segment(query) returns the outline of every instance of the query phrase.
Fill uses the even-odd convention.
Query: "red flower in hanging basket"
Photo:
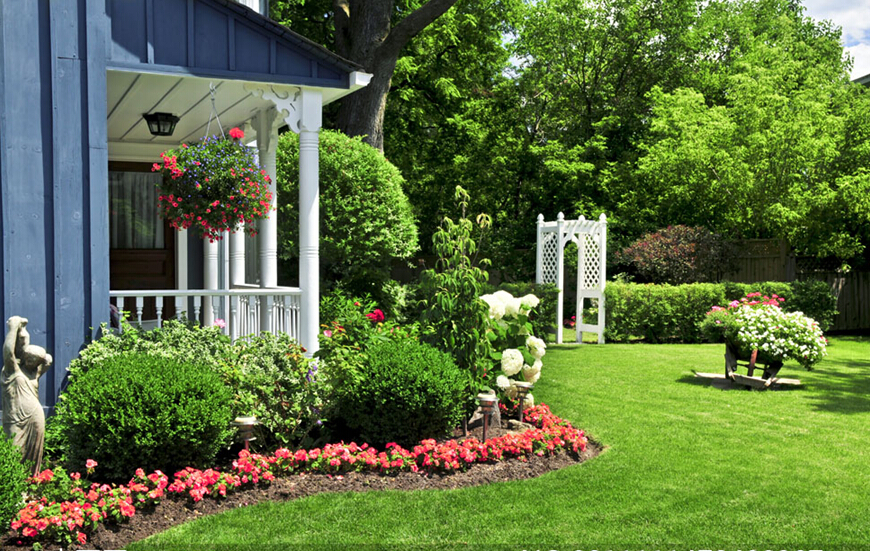
[[[271,209],[272,193],[269,189],[270,178],[256,161],[254,150],[237,142],[244,134],[240,129],[234,128],[229,132],[233,140],[222,139],[214,136],[193,144],[184,144],[176,150],[169,150],[161,154],[162,164],[154,163],[152,170],[163,172],[164,179],[158,186],[160,190],[158,210],[162,217],[169,220],[171,226],[177,229],[188,229],[194,226],[203,237],[213,241],[222,239],[224,232],[235,232],[244,221],[246,233],[253,236],[257,234],[256,221],[267,218]]]

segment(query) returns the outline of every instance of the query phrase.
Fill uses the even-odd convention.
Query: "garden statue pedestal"
[[[2,424],[5,435],[21,450],[24,462],[32,465],[34,475],[40,470],[44,443],[45,418],[42,406],[39,400],[39,379],[47,370],[53,361],[51,355],[47,354],[44,348],[30,344],[30,336],[26,329],[28,319],[13,315],[7,321],[7,333],[3,348],[3,367],[0,383],[2,388],[3,408]]]

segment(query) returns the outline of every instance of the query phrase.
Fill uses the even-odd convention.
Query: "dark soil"
[[[316,474],[301,474],[288,477],[278,477],[270,485],[235,492],[222,499],[206,498],[197,503],[178,495],[168,496],[158,505],[137,511],[134,517],[124,524],[109,523],[102,525],[90,535],[84,549],[123,549],[129,544],[165,530],[176,525],[205,516],[267,501],[287,501],[326,492],[397,490],[452,489],[506,481],[534,478],[548,472],[583,462],[597,456],[604,447],[590,439],[586,450],[579,454],[564,452],[548,457],[531,456],[525,460],[510,459],[495,463],[476,464],[462,473],[425,475],[407,472],[391,475],[372,473],[345,473],[341,476]],[[10,532],[0,545],[0,551],[19,551],[29,548],[17,545],[19,539]],[[492,428],[486,436],[491,437],[506,433],[506,429]],[[469,430],[469,435],[480,439],[482,429]],[[45,550],[60,549],[60,545],[46,545]],[[461,440],[461,429],[455,436]]]

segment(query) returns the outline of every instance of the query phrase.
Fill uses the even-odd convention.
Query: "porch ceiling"
[[[270,102],[254,95],[245,88],[246,82],[238,80],[225,80],[186,76],[119,71],[107,71],[107,119],[109,160],[156,162],[162,151],[185,142],[195,141],[204,137],[212,107],[209,86],[212,82],[216,88],[215,103],[224,132],[235,126],[241,126],[252,118],[258,110],[272,106]],[[152,136],[142,115],[154,112],[168,112],[180,117],[173,135],[168,137]],[[324,104],[334,101],[358,87],[348,89],[322,89]],[[219,134],[217,123],[213,121],[209,133]]]

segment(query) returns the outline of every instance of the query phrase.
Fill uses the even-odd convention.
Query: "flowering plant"
[[[724,307],[714,306],[707,314],[701,325],[701,329],[705,336],[712,341],[723,339],[735,346],[743,355],[747,355],[756,349],[763,361],[782,361],[792,358],[808,370],[826,355],[826,340],[817,322],[800,312],[783,312],[779,305],[785,300],[776,295],[764,296],[759,293],[749,293],[739,301],[733,301]]]
[[[196,228],[205,237],[212,241],[221,240],[223,232],[236,230],[240,224],[245,223],[245,231],[250,235],[257,235],[255,221],[267,218],[271,209],[272,193],[268,187],[270,179],[265,170],[257,163],[254,150],[239,143],[244,134],[239,128],[232,128],[229,140],[213,136],[192,144],[184,144],[179,148],[161,153],[162,164],[154,163],[151,171],[162,172],[164,177],[159,185],[160,191],[158,210],[162,217],[169,220],[171,226],[177,229]]]
[[[500,373],[496,372],[495,384],[504,396],[512,401],[516,400],[517,394],[516,381],[521,380],[534,384],[540,377],[542,362],[546,349],[546,342],[532,334],[532,325],[528,319],[532,311],[539,303],[539,299],[531,294],[518,298],[505,291],[498,291],[480,297],[489,307],[489,324],[486,335],[494,351],[490,357],[497,362]],[[529,393],[525,398],[523,406],[527,408],[534,405],[534,397]]]
[[[548,406],[541,404],[524,411],[523,420],[534,427],[521,433],[511,433],[481,441],[471,437],[459,443],[454,440],[440,443],[428,438],[409,450],[390,442],[382,452],[366,444],[346,443],[327,444],[320,448],[291,450],[279,447],[272,455],[254,454],[242,449],[230,468],[223,471],[211,468],[203,470],[189,467],[180,470],[171,478],[159,470],[148,474],[139,467],[127,485],[87,484],[76,472],[68,476],[59,471],[45,471],[30,481],[34,486],[25,499],[25,504],[10,524],[15,534],[31,543],[56,541],[66,545],[87,543],[89,533],[106,521],[125,522],[140,510],[171,496],[184,496],[196,503],[206,498],[221,499],[239,490],[270,484],[276,477],[304,473],[334,474],[340,480],[345,472],[375,472],[387,474],[406,472],[425,474],[462,472],[475,464],[493,463],[513,458],[523,461],[533,455],[542,457],[564,452],[579,454],[586,450],[589,441],[584,432],[552,413]],[[64,495],[48,498],[44,494],[46,485],[54,483],[60,476],[69,489]],[[507,411],[501,403],[502,414]]]

